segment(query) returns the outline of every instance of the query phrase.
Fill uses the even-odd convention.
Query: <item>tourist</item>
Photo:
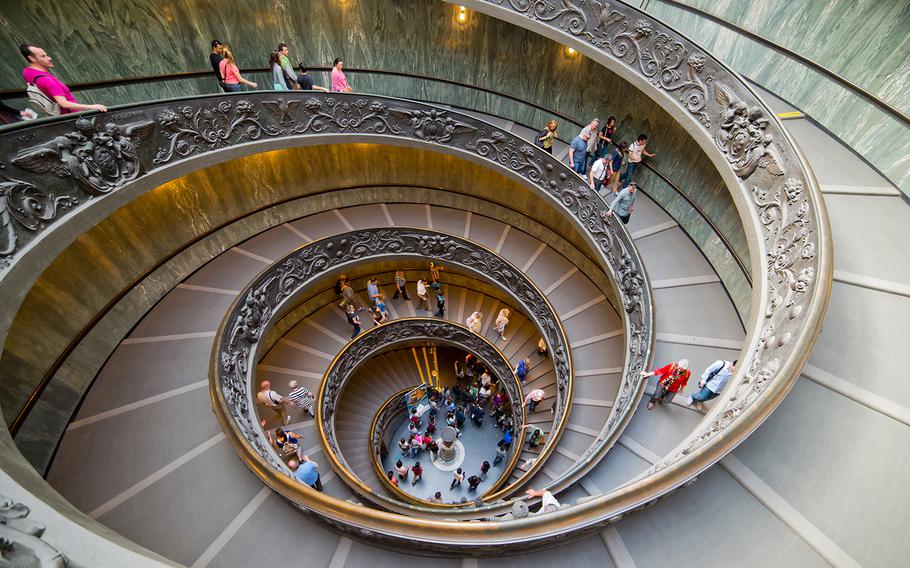
[[[484,419],[485,413],[484,409],[479,405],[474,405],[474,406],[471,412],[470,417],[474,423],[477,427],[481,427]]]
[[[343,60],[340,58],[336,58],[333,64],[333,68],[331,72],[332,90],[334,92],[352,92],[352,89],[346,80],[346,76],[342,70],[343,64]]]
[[[609,116],[605,124],[598,135],[597,157],[601,157],[607,155],[607,151],[610,144],[612,144],[616,129],[616,120],[614,116]]]
[[[265,380],[260,383],[260,390],[257,394],[257,400],[262,404],[276,413],[279,417],[283,417],[283,424],[286,425],[290,423],[291,417],[286,408],[288,399],[271,389],[270,381]]]
[[[296,460],[291,460],[288,465],[292,472],[295,479],[304,484],[313,488],[317,491],[322,492],[323,488],[318,470],[318,464],[310,460],[308,455],[302,455],[299,462]]]
[[[280,67],[284,78],[284,82],[288,90],[295,90],[300,89],[295,80],[296,75],[290,62],[289,55],[289,48],[287,44],[283,43],[279,43],[276,50],[278,54]]]
[[[211,43],[210,63],[219,85],[222,91],[226,91],[225,86],[220,71],[220,63],[223,59],[222,53],[223,49],[222,43],[218,39],[213,39]]]
[[[434,460],[437,457],[439,448],[436,440],[432,439],[427,443],[426,450],[431,453]]]
[[[427,426],[426,431],[427,436],[434,434],[436,430],[436,414],[430,414],[428,418],[428,422]]]
[[[530,360],[526,358],[519,361],[514,370],[515,375],[517,376],[522,384],[524,384],[528,373],[530,368]]]
[[[295,451],[298,449],[302,440],[302,436],[290,431],[286,431],[281,428],[276,428],[275,433],[274,442],[275,446],[279,451],[283,451],[286,445],[287,446]]]
[[[482,322],[482,313],[475,310],[466,320],[466,324],[469,329],[473,332],[477,334],[481,334]]]
[[[598,141],[598,136],[599,118],[594,118],[590,124],[586,126],[581,130],[580,135],[586,135],[585,141],[586,139],[585,164],[585,168],[587,165],[587,161],[594,158],[596,153]],[[585,171],[579,172],[584,176]]]
[[[284,91],[289,90],[285,77],[284,72],[281,68],[279,53],[272,51],[269,56],[269,67],[272,74],[273,90],[280,91]]]
[[[410,421],[412,425],[420,427],[419,426],[421,423],[421,418],[418,413],[418,408],[412,408],[411,413],[409,417],[409,421]]]
[[[610,157],[611,159],[611,169],[613,173],[612,184],[612,193],[617,194],[620,178],[619,173],[622,167],[623,161],[627,153],[628,143],[623,140],[612,153]]]
[[[481,481],[484,481],[491,467],[490,462],[485,460],[482,464],[480,468],[480,475]]]
[[[489,373],[489,370],[485,367],[484,367],[479,377],[480,382],[481,386],[490,386],[492,382],[492,377]]]
[[[537,352],[538,354],[544,357],[548,357],[548,348],[546,343],[542,337],[538,341]]]
[[[459,405],[456,410],[455,415],[455,420],[456,424],[455,424],[458,429],[462,428],[466,418],[463,406]]]
[[[410,446],[406,438],[402,437],[399,442],[399,447],[401,451],[402,457],[408,457],[410,452]]]
[[[407,291],[407,282],[405,274],[403,270],[397,270],[395,274],[395,284],[396,290],[393,295],[393,299],[397,299],[400,295],[405,301],[411,301]]]
[[[411,436],[409,443],[411,454],[410,454],[412,458],[417,457],[423,448],[423,442],[422,437],[416,433]]]
[[[417,294],[419,301],[417,308],[419,310],[423,310],[430,311],[428,300],[428,290],[425,279],[418,279],[417,284]]]
[[[509,320],[510,311],[507,307],[500,310],[498,315],[495,321],[495,329],[499,336],[500,340],[505,341],[507,339],[504,334],[507,324],[508,326]]]
[[[456,359],[454,363],[454,370],[456,381],[459,382],[464,379],[465,374],[464,371],[464,367],[460,360]]]
[[[394,470],[389,470],[387,473],[389,482],[393,485],[397,487],[399,484],[398,480],[395,474]]]
[[[462,468],[458,467],[453,474],[453,478],[452,482],[450,486],[450,490],[454,490],[455,486],[460,486],[464,478],[464,474]]]
[[[732,361],[718,360],[711,364],[704,372],[699,383],[700,391],[689,397],[687,404],[694,405],[701,410],[703,403],[718,396],[734,372],[737,360]]]
[[[491,395],[491,389],[490,385],[483,385],[480,389],[477,395],[478,400],[480,405],[484,405],[489,399]]]
[[[351,338],[352,340],[358,336],[361,332],[361,321],[357,315],[355,305],[349,304],[346,308],[346,316],[349,323],[352,327],[352,333]]]
[[[371,317],[373,321],[374,327],[381,325],[387,321],[387,317],[385,312],[378,305],[371,308]]]
[[[343,304],[346,306],[353,306],[356,311],[360,311],[365,307],[360,300],[350,283],[350,278],[344,275],[344,279],[341,285],[341,293],[343,300]]]
[[[511,429],[507,429],[504,433],[501,443],[506,450],[510,449],[512,442],[514,438]]]
[[[550,491],[544,490],[536,490],[529,488],[525,493],[530,497],[541,497],[541,506],[540,513],[547,513],[556,511],[561,507],[560,503],[555,498]]]
[[[528,408],[528,412],[533,412],[537,406],[546,396],[545,392],[541,389],[534,389],[526,396],[524,401]]]
[[[586,151],[589,138],[583,133],[573,138],[569,146],[568,159],[568,165],[577,173],[583,176],[586,170]]]
[[[476,357],[472,354],[467,354],[465,357],[465,375],[469,381],[473,381],[473,379],[476,374],[477,365],[477,361]]]
[[[378,285],[378,280],[375,276],[368,279],[367,286],[367,294],[369,299],[374,305],[379,302],[381,296]]]
[[[418,460],[411,468],[411,472],[413,473],[413,480],[411,484],[412,486],[416,486],[417,482],[421,480],[423,471]]]
[[[456,403],[454,399],[454,398],[449,397],[451,398],[447,398],[446,403],[446,409],[448,413],[454,413],[454,412],[456,408]]]
[[[436,317],[442,318],[445,316],[446,300],[443,289],[439,288],[436,295],[436,301],[437,309],[435,313]]]
[[[327,88],[315,84],[314,79],[309,75],[307,67],[303,63],[299,63],[299,72],[296,76],[296,81],[301,90],[316,90],[324,92],[330,92]]]
[[[628,224],[631,214],[634,210],[634,202],[636,194],[637,186],[636,182],[631,182],[629,186],[617,193],[610,206],[606,214],[608,218],[614,215],[614,214],[622,220],[623,224]]]
[[[225,84],[225,91],[230,92],[240,92],[244,90],[243,84],[254,89],[259,88],[256,83],[243,78],[235,61],[232,51],[229,46],[224,45],[222,52],[223,58],[219,65],[219,72]]]
[[[493,397],[492,402],[492,406],[494,407],[494,411],[499,410],[504,401],[503,393],[499,392],[496,392]]]
[[[437,491],[430,499],[431,503],[442,504],[443,502],[442,496],[441,492]]]
[[[547,124],[545,129],[537,134],[536,144],[548,153],[552,154],[553,143],[558,139],[557,135],[558,123],[556,120],[550,120]]]
[[[403,464],[402,460],[397,460],[395,467],[397,474],[399,479],[406,479],[410,468]]]
[[[676,394],[685,388],[690,377],[689,361],[684,358],[677,362],[666,365],[649,372],[642,371],[640,374],[642,378],[647,378],[655,375],[659,377],[653,393],[647,405],[649,411],[653,409],[656,403],[662,404],[666,398],[668,403],[672,401]]]
[[[20,45],[20,52],[29,64],[23,69],[22,78],[28,86],[27,94],[33,108],[49,116],[57,115],[90,110],[107,111],[107,107],[100,104],[79,104],[68,87],[51,72],[51,68],[55,66],[52,59],[45,50],[32,44],[25,43]]]
[[[650,153],[645,150],[649,138],[644,134],[640,134],[635,142],[628,148],[626,169],[623,175],[622,184],[628,184],[631,180],[632,176],[638,165],[642,159],[642,155],[649,157],[654,157],[657,153]]]
[[[610,178],[613,174],[610,161],[607,157],[603,156],[595,160],[588,175],[588,182],[591,188],[600,193],[601,187],[606,183],[608,183]]]
[[[315,418],[315,405],[314,403],[315,395],[305,387],[299,385],[297,380],[291,380],[288,385],[291,390],[287,396],[292,405],[299,409],[307,410],[310,415]]]
[[[471,475],[468,479],[469,486],[468,489],[469,492],[476,491],[481,481],[480,477],[476,475]]]
[[[493,462],[493,466],[497,466],[504,458],[506,454],[506,448],[504,442],[500,441],[497,446],[497,450]]]
[[[532,426],[527,426],[527,428],[533,428],[532,433],[527,437],[527,442],[531,448],[535,448],[541,443],[543,438],[543,434],[541,430]]]
[[[447,415],[447,426],[455,427],[456,423],[455,413],[450,411]]]

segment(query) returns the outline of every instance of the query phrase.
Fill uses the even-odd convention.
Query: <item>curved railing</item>
[[[474,354],[487,367],[503,388],[511,406],[513,423],[515,427],[515,441],[511,457],[501,477],[481,496],[486,501],[492,501],[510,492],[510,487],[497,492],[502,483],[515,468],[524,438],[524,416],[522,388],[506,357],[495,345],[462,325],[440,319],[411,317],[398,319],[369,330],[351,342],[336,356],[325,375],[317,399],[321,411],[316,414],[321,439],[326,445],[326,454],[349,484],[360,494],[374,501],[376,493],[353,474],[336,439],[334,419],[336,403],[340,402],[345,385],[360,366],[383,352],[405,344],[424,340],[453,346]],[[474,503],[458,504],[434,504],[409,494],[388,483],[377,461],[380,447],[381,432],[374,428],[382,408],[375,419],[370,442],[372,463],[381,483],[401,500],[409,503],[432,508],[473,507]],[[520,485],[520,479],[511,488]],[[385,499],[380,499],[380,505],[384,504]]]
[[[512,484],[488,496],[489,501],[499,499],[523,484],[535,474],[555,447],[567,421],[573,391],[572,366],[567,337],[556,312],[542,291],[518,269],[485,247],[456,236],[429,230],[397,227],[377,229],[364,229],[332,236],[301,247],[269,267],[241,292],[228,312],[216,337],[210,380],[216,411],[225,430],[241,434],[234,441],[252,470],[268,483],[275,473],[290,473],[280,456],[264,441],[266,437],[254,412],[253,388],[255,368],[249,363],[259,359],[259,343],[272,325],[312,283],[356,264],[390,258],[407,258],[434,261],[459,268],[489,281],[514,299],[522,311],[535,321],[552,356],[557,388],[551,432],[537,462]],[[350,469],[340,456],[332,424],[335,403],[343,384],[365,353],[407,338],[408,327],[421,327],[421,335],[446,340],[447,334],[460,340],[486,359],[499,377],[512,376],[509,363],[496,347],[475,334],[465,335],[461,326],[417,318],[404,318],[369,331],[339,352],[327,371],[320,388],[316,419],[328,457],[336,470],[361,495],[372,500],[381,499],[384,506],[411,513],[437,512],[437,508],[408,506],[390,501],[349,474]],[[505,381],[511,400],[523,400],[520,387]],[[489,515],[495,506],[474,508],[467,516]],[[299,489],[286,497],[306,504],[307,493]],[[630,410],[633,400],[629,398],[620,404],[621,409]],[[516,452],[509,469],[513,469],[518,456]],[[520,425],[522,416],[519,408],[516,422]]]
[[[690,126],[693,137],[718,166],[746,226],[755,278],[754,307],[739,370],[700,426],[645,477],[609,493],[557,512],[494,524],[414,519],[340,502],[322,494],[307,494],[307,507],[335,526],[392,545],[406,544],[426,551],[490,553],[558,540],[571,532],[578,537],[645,505],[697,476],[748,436],[784,397],[805,361],[819,331],[830,288],[832,263],[831,240],[817,183],[800,152],[774,115],[737,75],[686,38],[626,4],[605,0],[597,6],[577,0],[468,0],[462,3],[565,42],[637,85],[681,123]],[[474,126],[466,116],[394,100],[407,117],[399,124],[390,119],[388,100],[365,96],[307,95],[306,103],[294,94],[255,94],[234,97],[202,98],[180,104],[179,112],[163,112],[151,129],[158,152],[152,157],[145,148],[136,153],[131,136],[146,133],[143,119],[133,126],[125,120],[143,116],[143,109],[122,109],[107,116],[115,128],[105,130],[109,147],[126,149],[99,172],[87,179],[69,179],[62,194],[51,196],[41,189],[65,168],[30,170],[31,159],[16,165],[9,187],[49,204],[40,215],[51,231],[59,224],[50,208],[75,205],[73,197],[122,191],[147,172],[230,148],[242,155],[241,144],[266,139],[279,140],[305,134],[316,124],[320,133],[359,135],[365,140],[405,136],[434,148],[450,150],[508,172],[557,202],[557,210],[583,225],[615,280],[625,308],[628,352],[624,381],[633,380],[627,360],[647,361],[651,343],[642,351],[628,333],[636,328],[649,337],[652,321],[640,321],[642,302],[650,302],[649,290],[638,281],[644,273],[624,230],[604,217],[605,205],[554,159],[488,125]],[[9,152],[13,134],[20,135],[17,146],[34,149],[29,128],[45,143],[68,132],[75,133],[52,148],[58,153],[102,133],[84,121],[77,133],[70,118],[4,131],[0,143]],[[10,264],[0,274],[5,280],[26,256],[48,251],[32,235],[48,231],[44,227],[23,229],[14,223],[14,235],[33,234],[6,253]],[[297,491],[296,482],[285,476],[274,476],[267,483],[281,493]],[[94,154],[82,152],[64,161],[64,166],[96,161]],[[97,215],[105,213],[104,198],[91,204]],[[255,298],[248,314],[257,318]],[[236,430],[228,438],[237,445]]]
[[[604,0],[596,5],[578,0],[551,2],[539,0],[467,0],[462,4],[564,42],[638,86],[680,122],[689,126],[692,136],[716,162],[745,224],[750,243],[754,277],[753,308],[744,349],[735,375],[701,424],[642,478],[592,502],[607,508],[621,495],[632,495],[652,489],[651,498],[687,482],[735,447],[769,415],[794,383],[820,331],[831,284],[833,252],[823,199],[810,167],[776,116],[737,74],[686,37],[635,8],[614,0]]]

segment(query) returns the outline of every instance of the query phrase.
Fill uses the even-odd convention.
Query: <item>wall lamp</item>
[[[467,9],[465,6],[459,5],[457,8],[456,17],[456,21],[461,24],[465,24],[468,18]]]

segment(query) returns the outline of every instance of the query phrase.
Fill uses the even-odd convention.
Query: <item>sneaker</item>
[[[689,406],[693,405],[694,402],[691,396],[687,396],[689,397],[686,397],[686,404]]]

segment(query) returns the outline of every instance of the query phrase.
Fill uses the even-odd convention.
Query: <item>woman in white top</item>
[[[504,341],[507,339],[504,335],[505,329],[509,322],[510,309],[504,307],[499,313],[495,321],[495,330],[499,333],[500,339]]]
[[[475,333],[479,334],[481,332],[482,322],[482,312],[473,312],[466,320],[466,324],[469,329]]]

